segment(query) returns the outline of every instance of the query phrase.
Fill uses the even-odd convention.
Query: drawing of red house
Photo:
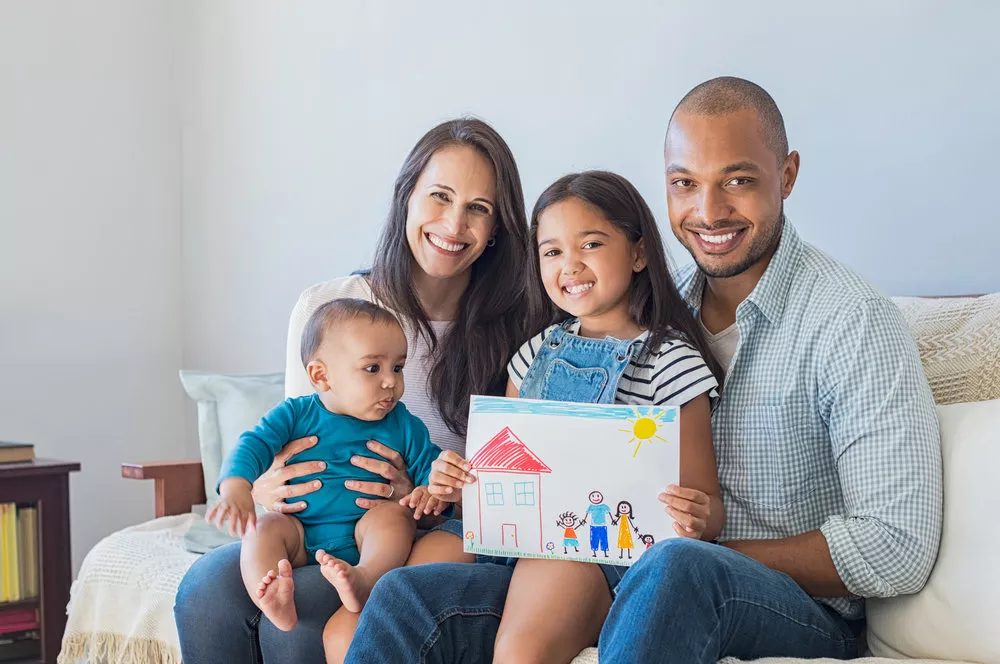
[[[480,533],[478,542],[483,546],[493,548],[518,549],[531,552],[537,542],[538,553],[543,553],[542,540],[541,475],[553,471],[513,433],[509,427],[505,427],[481,448],[469,462],[477,474]]]

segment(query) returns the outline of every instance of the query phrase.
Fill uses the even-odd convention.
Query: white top
[[[352,275],[317,284],[305,290],[300,296],[290,317],[287,341],[285,391],[287,398],[312,394],[314,389],[302,364],[300,353],[302,331],[313,312],[325,303],[338,298],[355,298],[374,301],[374,295],[366,278],[360,275]],[[408,344],[408,358],[403,370],[405,389],[402,400],[411,413],[420,418],[428,428],[432,442],[443,449],[452,450],[464,456],[465,438],[450,431],[441,416],[436,403],[430,393],[428,378],[432,365],[429,345],[423,335],[419,335],[404,325]],[[431,327],[439,339],[450,328],[451,322],[430,321]]]
[[[700,315],[697,320],[706,339],[710,351],[720,365],[724,375],[727,374],[740,339],[739,327],[734,323],[717,334],[713,334],[703,325]]]
[[[682,406],[699,395],[708,392],[710,397],[714,397],[718,383],[698,351],[685,342],[674,339],[667,339],[662,342],[656,353],[642,353],[632,359],[624,371],[616,392],[615,402],[620,404],[641,405],[669,405]],[[508,366],[508,373],[514,386],[519,389],[528,369],[543,341],[559,325],[552,325],[522,345]],[[567,331],[577,335],[580,326],[579,321],[574,321]],[[649,336],[647,330],[637,339],[644,339]]]

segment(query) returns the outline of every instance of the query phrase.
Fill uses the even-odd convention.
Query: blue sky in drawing
[[[518,399],[484,396],[471,396],[470,414],[520,414],[553,415],[592,419],[626,419],[636,417],[636,412],[641,416],[654,416],[662,412],[664,413],[658,419],[663,422],[674,422],[679,410],[676,406],[636,406],[615,404],[613,405],[574,403]]]

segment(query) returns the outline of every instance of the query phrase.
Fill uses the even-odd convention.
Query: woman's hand
[[[349,480],[345,482],[346,488],[376,498],[360,497],[354,502],[363,509],[369,509],[385,499],[398,499],[411,493],[414,486],[402,457],[398,452],[374,440],[370,440],[367,444],[369,450],[382,457],[385,461],[362,456],[355,456],[350,460],[353,465],[378,475],[387,480],[388,484],[382,482]]]
[[[700,539],[705,532],[711,513],[710,498],[706,493],[693,489],[670,485],[657,496],[658,500],[665,505],[665,512],[675,520],[673,526],[676,533],[683,537]]]
[[[452,450],[444,450],[432,464],[432,470],[429,477],[429,493],[446,502],[456,502],[461,500],[461,490],[464,486],[475,482],[475,477],[468,472],[471,468],[470,463]]]
[[[291,479],[319,472],[326,468],[326,464],[321,461],[302,462],[286,465],[289,458],[315,445],[319,440],[314,436],[290,441],[276,455],[270,468],[253,483],[252,494],[254,502],[263,506],[266,510],[288,514],[296,513],[305,509],[306,503],[301,501],[288,503],[285,499],[301,497],[317,490],[322,486],[319,480],[292,485],[286,483]]]

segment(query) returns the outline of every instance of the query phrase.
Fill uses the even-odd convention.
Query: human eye
[[[363,371],[370,374],[375,374],[379,373],[380,369],[379,364],[371,364],[364,367]]]
[[[685,178],[676,178],[671,181],[671,186],[677,189],[687,189],[693,187],[694,185],[693,181],[689,179]]]
[[[397,364],[393,369],[394,373],[398,374],[403,372],[404,366],[403,364]]]
[[[725,184],[728,186],[744,186],[752,183],[754,179],[741,176],[732,178]]]
[[[583,246],[584,249],[595,249],[599,247],[603,246],[603,243],[596,241],[587,241]]]
[[[560,250],[554,248],[542,252],[542,257],[553,257],[558,255],[561,253]]]
[[[470,207],[470,209],[478,213],[482,214],[487,215],[491,214],[491,210],[484,205],[477,203],[473,203]]]
[[[450,198],[446,192],[440,191],[433,191],[430,195],[435,198],[443,202],[450,202]]]

